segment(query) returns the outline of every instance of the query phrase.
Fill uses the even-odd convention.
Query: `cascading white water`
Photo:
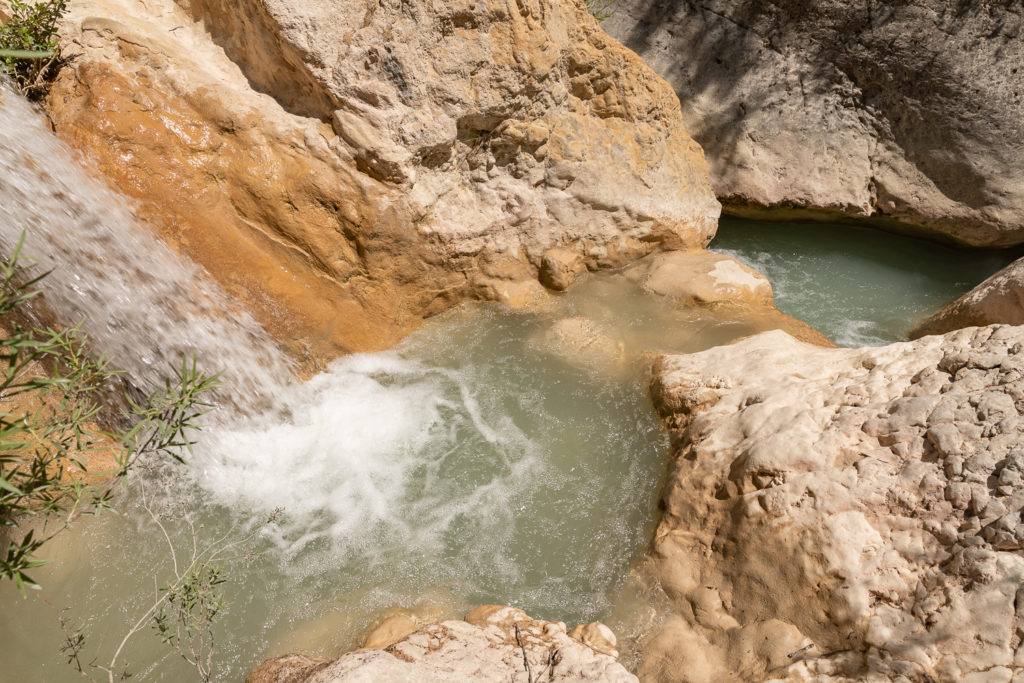
[[[230,302],[193,265],[137,224],[124,199],[86,172],[76,161],[74,154],[49,131],[41,114],[0,80],[0,250],[9,255],[23,232],[26,236],[22,254],[36,263],[37,271],[50,273],[39,285],[51,309],[57,312],[63,325],[81,323],[95,350],[108,354],[115,366],[127,370],[135,381],[144,385],[161,382],[182,359],[195,356],[202,367],[212,372],[223,370],[231,391],[223,393],[243,405],[256,406],[290,378],[286,360],[266,338],[259,326]]]
[[[66,325],[81,320],[95,350],[105,352],[138,382],[158,382],[181,356],[195,354],[206,369],[225,371],[221,402],[239,406],[205,431],[185,465],[142,474],[165,503],[183,502],[201,522],[205,539],[236,533],[280,505],[286,514],[261,540],[262,556],[228,567],[230,608],[221,619],[219,680],[239,680],[266,655],[291,647],[329,652],[355,644],[359,630],[384,610],[429,602],[448,616],[488,601],[517,604],[542,617],[589,622],[607,613],[630,562],[648,538],[665,443],[645,397],[643,372],[617,379],[590,377],[536,347],[549,319],[488,309],[442,321],[392,352],[339,359],[327,372],[303,384],[291,378],[286,362],[264,335],[190,265],[136,223],[124,200],[78,166],[71,151],[55,139],[31,105],[0,88],[0,249],[11,249],[24,229],[26,254],[52,273],[40,284],[49,305]],[[58,559],[37,575],[51,604],[71,606],[70,618],[88,624],[98,655],[135,619],[167,576],[170,553],[130,490],[116,503],[121,515],[81,521],[46,547]],[[54,613],[36,601],[18,599],[9,585],[0,584],[4,616],[0,621],[0,679],[61,681],[79,678],[57,654]],[[134,639],[128,654],[133,673],[146,680],[187,681],[189,673],[158,639],[145,632]]]

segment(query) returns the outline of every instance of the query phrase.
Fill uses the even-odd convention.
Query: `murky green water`
[[[183,502],[196,513],[206,540],[232,531],[235,536],[280,505],[286,516],[258,537],[259,557],[227,565],[229,609],[220,622],[217,680],[240,680],[265,657],[298,649],[329,657],[357,645],[365,627],[381,614],[400,607],[429,617],[460,616],[477,604],[511,603],[536,616],[577,624],[607,617],[629,568],[649,542],[668,447],[648,400],[649,358],[640,349],[697,350],[757,331],[741,322],[697,314],[644,295],[621,275],[594,276],[546,312],[519,313],[492,306],[475,307],[439,319],[392,352],[345,357],[312,381],[279,389],[277,413],[208,432],[186,467],[147,477],[147,490],[165,506]],[[124,515],[85,520],[50,546],[56,564],[38,573],[46,600],[87,632],[86,656],[107,656],[171,576],[166,542],[138,505],[138,488],[119,504]],[[0,629],[3,681],[78,681],[56,651],[62,639],[53,610],[34,596],[22,599],[7,585],[0,587],[5,613]],[[146,628],[126,650],[129,669],[145,680],[190,680],[190,670]],[[553,321],[585,315],[622,350],[612,358],[551,337]],[[184,526],[169,524],[181,552],[191,543]]]
[[[287,509],[282,520],[263,532],[252,547],[260,555],[226,565],[228,609],[219,623],[216,680],[240,680],[265,657],[297,650],[330,657],[357,645],[368,624],[388,610],[405,609],[429,618],[458,616],[479,603],[514,604],[539,617],[575,623],[609,618],[630,565],[649,543],[667,446],[647,399],[650,352],[696,351],[759,331],[750,323],[643,295],[627,277],[613,273],[588,278],[547,311],[523,313],[486,305],[439,318],[392,352],[343,358],[311,381],[275,389],[278,404],[272,413],[209,430],[187,465],[145,477],[146,488],[165,507],[184,502],[203,526],[201,539],[238,535],[279,506]],[[970,254],[874,231],[820,226],[774,226],[726,219],[715,246],[757,266],[772,279],[780,307],[849,345],[899,339],[912,324],[1009,261],[1007,254]],[[82,661],[108,656],[171,576],[166,542],[138,504],[138,483],[118,505],[123,513],[84,521],[49,546],[56,563],[37,574],[46,587],[40,597],[20,598],[8,584],[0,587],[5,616],[0,621],[0,681],[80,681],[58,652],[62,638],[55,610],[69,605],[66,619],[88,635]],[[190,669],[145,627],[126,650],[128,669],[146,681],[192,680]],[[551,336],[552,324],[567,317],[585,317],[607,344],[578,344]],[[180,553],[191,544],[185,526],[168,525]]]
[[[764,273],[772,283],[779,309],[816,327],[842,346],[878,345],[906,339],[908,330],[1021,255],[1008,251],[973,251],[957,249],[933,242],[849,225],[774,223],[723,217],[711,250],[730,254]]]

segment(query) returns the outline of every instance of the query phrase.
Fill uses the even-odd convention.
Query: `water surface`
[[[905,340],[910,329],[1021,255],[1011,250],[965,250],[922,239],[889,233],[870,228],[826,223],[776,223],[723,217],[711,250],[732,255],[766,275],[772,283],[779,309],[812,325],[840,345],[854,347],[883,344]]]
[[[147,477],[147,489],[166,506],[182,500],[204,523],[203,538],[213,538],[237,523],[239,532],[281,505],[287,512],[255,544],[262,556],[228,566],[228,611],[222,620],[218,680],[240,680],[264,657],[295,649],[333,656],[357,644],[363,628],[383,612],[400,607],[429,616],[458,616],[477,604],[510,603],[536,616],[576,623],[598,619],[610,611],[615,592],[650,537],[667,444],[647,399],[645,373],[639,365],[616,377],[587,372],[546,350],[544,336],[549,317],[505,311],[493,306],[448,316],[389,353],[345,357],[312,381],[280,389],[274,415],[221,426],[207,433],[186,467]],[[84,521],[46,550],[59,560],[52,570],[38,572],[45,598],[56,607],[70,606],[68,620],[88,627],[90,648],[106,653],[169,578],[169,556],[161,536],[137,505],[137,493],[118,505],[125,514]],[[0,626],[0,653],[10,680],[79,680],[58,655],[59,633],[53,613],[36,598],[21,599],[3,585],[5,615]],[[128,655],[131,670],[149,680],[184,680],[189,670],[147,630],[137,636]],[[188,546],[187,532],[175,524],[180,546]]]

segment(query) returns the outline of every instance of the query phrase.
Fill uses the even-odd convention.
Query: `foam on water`
[[[36,262],[38,272],[50,271],[39,287],[65,326],[81,322],[95,349],[108,353],[115,365],[129,371],[137,383],[158,384],[182,358],[195,355],[206,368],[224,369],[232,389],[221,398],[253,404],[274,394],[274,388],[289,378],[287,363],[247,314],[242,313],[192,265],[138,225],[124,199],[77,165],[73,153],[48,130],[41,115],[0,79],[0,250],[9,255],[24,231],[23,255]]]
[[[648,540],[666,444],[646,398],[644,372],[628,378],[596,378],[538,350],[535,343],[550,320],[488,308],[438,321],[393,352],[344,358],[307,383],[291,381],[286,362],[255,325],[185,260],[138,226],[125,200],[85,172],[27,103],[3,89],[0,95],[0,249],[10,249],[25,229],[27,254],[53,273],[41,283],[49,305],[66,325],[81,319],[95,349],[107,353],[139,383],[159,381],[181,356],[195,353],[205,367],[224,371],[223,401],[245,407],[204,432],[186,466],[153,471],[135,480],[168,505],[185,502],[208,539],[237,535],[278,506],[286,513],[257,543],[260,556],[229,565],[228,610],[222,617],[220,680],[239,680],[264,656],[276,653],[300,631],[309,635],[300,645],[326,654],[355,645],[359,629],[385,610],[431,602],[447,616],[490,601],[520,605],[538,616],[588,622],[607,612],[630,562]],[[72,606],[71,619],[87,625],[100,650],[138,616],[169,573],[169,553],[130,489],[116,505],[123,515],[86,519],[46,546],[60,560],[38,573],[51,604]],[[78,680],[57,654],[56,622],[48,606],[18,598],[2,584],[5,618],[0,621],[0,653],[5,673],[19,680]],[[130,645],[131,669],[146,680],[184,680],[189,670],[146,632]],[[190,545],[190,530],[168,522],[171,536]]]
[[[373,546],[403,546],[409,550],[443,543],[445,532],[462,516],[488,510],[508,519],[508,498],[517,488],[527,485],[546,469],[537,456],[537,445],[483,392],[493,394],[473,367],[456,369],[432,366],[391,353],[356,355],[337,360],[328,371],[278,397],[292,417],[286,422],[270,422],[260,417],[210,435],[189,462],[193,483],[207,489],[211,500],[226,507],[265,513],[282,504],[288,513],[274,535],[284,556],[292,556],[316,541],[328,541],[333,553],[367,552]]]
[[[666,445],[645,394],[646,373],[619,379],[595,377],[542,350],[538,341],[551,318],[488,307],[445,316],[389,353],[345,357],[308,382],[279,389],[277,410],[207,432],[184,468],[171,468],[148,486],[168,503],[186,499],[208,538],[243,529],[279,505],[286,511],[256,546],[261,556],[227,567],[229,610],[223,615],[219,680],[240,680],[261,658],[297,647],[330,656],[358,644],[359,630],[389,608],[424,609],[437,616],[456,616],[481,603],[516,604],[541,617],[584,623],[608,614],[630,564],[648,541]],[[126,516],[84,522],[52,548],[66,557],[41,576],[51,603],[73,605],[72,618],[88,617],[93,633],[118,633],[147,600],[169,563],[160,537],[134,509],[131,497],[118,504]],[[9,625],[0,624],[0,657],[11,658],[13,675],[42,670],[50,681],[74,680],[74,672],[40,646],[54,639],[9,628],[16,621],[44,630],[52,615],[12,599]],[[146,680],[181,680],[187,672],[147,633],[133,643],[131,661],[145,664]],[[189,532],[176,530],[186,544]]]

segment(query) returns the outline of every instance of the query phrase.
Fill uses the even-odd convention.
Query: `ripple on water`
[[[779,309],[812,325],[840,345],[851,347],[885,344],[906,339],[909,331],[918,323],[1020,256],[1015,250],[964,250],[925,240],[863,227],[817,223],[775,223],[723,217],[711,250],[733,256],[764,273],[772,283]]]

